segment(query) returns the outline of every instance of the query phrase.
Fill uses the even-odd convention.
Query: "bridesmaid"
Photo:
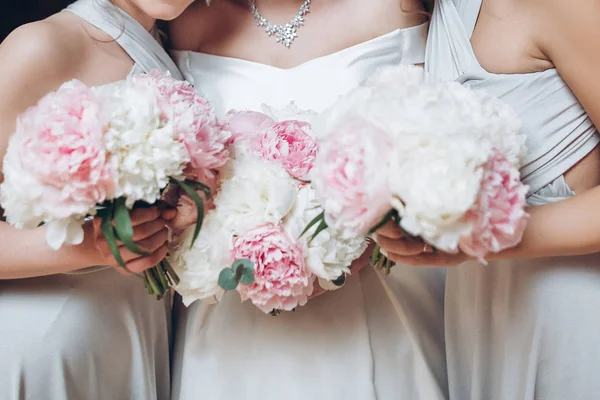
[[[40,399],[148,400],[169,398],[170,298],[158,301],[148,296],[140,280],[133,276],[121,276],[115,270],[116,263],[91,221],[87,224],[84,244],[54,252],[44,244],[44,228],[30,231],[19,231],[0,221],[0,339],[0,398],[7,400]],[[23,26],[12,33],[0,46],[0,154],[3,158],[17,116],[45,94],[71,79],[78,79],[89,85],[100,85],[126,78],[130,74],[159,69],[181,79],[180,73],[156,38],[155,19],[173,19],[193,1],[189,0],[154,1],[134,0],[80,0],[48,19]],[[122,253],[130,270],[138,272],[151,267],[166,254],[166,221],[174,217],[173,212],[160,214],[156,208],[133,212],[134,237],[140,245],[151,250],[151,255],[139,258],[123,249]]]
[[[600,80],[597,75],[600,62],[600,7],[598,1],[472,0],[437,0],[431,21],[426,66],[431,73],[442,79],[455,79],[476,89],[484,89],[504,100],[520,113],[529,151],[522,170],[522,178],[530,187],[528,200],[531,218],[521,245],[494,256],[487,267],[470,261],[448,270],[445,303],[445,320],[450,397],[457,400],[562,399],[594,400],[600,398],[600,217],[598,210],[600,199],[600,136],[595,125],[600,126]],[[378,240],[396,262],[412,265],[454,265],[464,261],[462,255],[420,254],[422,245],[415,248],[397,238],[398,233],[390,225],[380,232]]]

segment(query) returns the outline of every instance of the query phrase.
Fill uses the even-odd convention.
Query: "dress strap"
[[[113,38],[128,54],[139,68],[145,72],[149,72],[156,69],[164,73],[169,71],[174,78],[182,81],[183,78],[179,70],[159,41],[152,33],[147,31],[140,23],[124,11],[107,0],[78,0],[65,9],[75,14],[97,28],[105,32]]]
[[[440,79],[447,80],[453,80],[474,69],[481,69],[471,46],[470,39],[476,24],[481,6],[483,0],[435,0],[434,9],[432,15],[426,52],[426,69]],[[427,64],[434,65],[437,68],[427,68]]]

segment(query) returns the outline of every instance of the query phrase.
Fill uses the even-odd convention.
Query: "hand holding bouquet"
[[[3,165],[4,181],[0,187],[0,200],[8,222],[19,228],[32,229],[42,224],[46,225],[46,242],[55,250],[66,244],[76,245],[83,242],[83,223],[86,218],[96,216],[101,219],[101,231],[114,257],[122,267],[127,268],[118,248],[118,240],[131,252],[141,255],[148,253],[134,242],[130,210],[155,204],[169,183],[180,186],[196,203],[199,212],[194,234],[198,235],[203,215],[202,201],[196,190],[208,190],[202,183],[186,179],[194,170],[219,168],[227,161],[230,134],[215,116],[207,100],[196,94],[189,84],[172,79],[169,74],[152,73],[91,89],[79,81],[66,82],[57,91],[47,95],[18,118],[16,131],[10,139]],[[165,260],[156,267],[143,273],[149,293],[160,296],[179,279]]]
[[[397,66],[383,69],[360,87],[343,97],[321,116],[313,128],[323,139],[310,177],[317,197],[325,212],[312,223],[334,227],[344,238],[368,235],[390,220],[394,220],[409,238],[419,239],[439,250],[451,253],[461,251],[482,261],[489,252],[498,252],[519,243],[528,218],[524,210],[527,189],[519,180],[519,166],[525,154],[524,136],[519,134],[520,124],[514,112],[499,100],[482,92],[474,91],[455,82],[429,82],[419,67]],[[391,263],[378,253],[372,259],[380,266],[389,267]]]

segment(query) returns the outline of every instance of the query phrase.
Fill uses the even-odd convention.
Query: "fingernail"
[[[372,233],[372,234],[371,236],[374,241],[377,241],[377,233]]]
[[[384,249],[380,249],[380,253],[384,255],[386,257],[388,257],[388,254],[386,250]]]

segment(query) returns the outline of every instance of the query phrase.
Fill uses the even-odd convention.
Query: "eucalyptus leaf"
[[[251,260],[243,258],[244,259],[238,259],[233,262],[232,267],[233,270],[236,271],[241,267],[245,269],[248,268],[254,270],[254,264]]]
[[[139,255],[146,256],[150,254],[139,248],[139,247],[133,240],[133,228],[129,211],[125,204],[125,198],[121,197],[115,201],[114,208],[114,214],[115,226],[118,237],[122,241],[124,246],[131,251]]]
[[[236,289],[239,283],[236,277],[235,271],[231,268],[224,268],[219,275],[218,283],[221,288],[227,291]]]

